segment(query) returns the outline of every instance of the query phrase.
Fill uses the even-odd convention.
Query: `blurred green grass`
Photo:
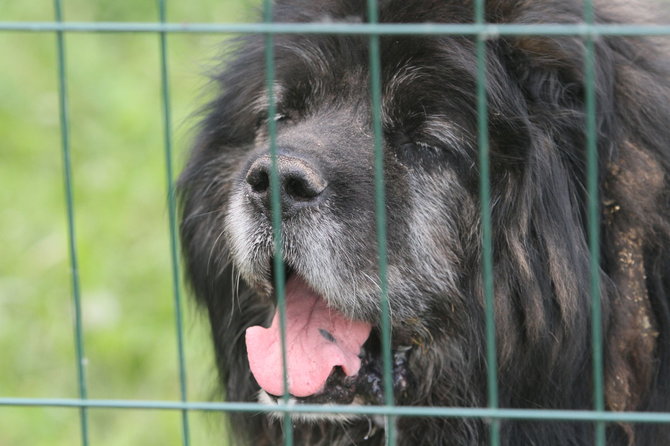
[[[178,400],[179,386],[174,309],[170,259],[158,38],[155,34],[114,34],[84,33],[66,35],[75,213],[82,296],[88,393],[90,398]],[[71,289],[58,108],[56,45],[53,33],[0,32],[0,221],[0,397],[77,397]],[[182,166],[194,122],[192,116],[207,99],[205,71],[216,62],[224,35],[168,35],[168,52],[176,167]],[[90,410],[90,445],[181,445],[179,412],[105,410]],[[69,445],[80,444],[79,411],[70,409],[0,407],[0,446]],[[215,374],[205,321],[191,304],[186,302],[185,335],[189,400],[216,400]],[[63,0],[66,21],[157,21],[157,2],[126,0]],[[253,19],[253,0],[167,1],[169,22],[233,22]],[[0,0],[0,21],[53,21],[53,5],[51,0]],[[224,444],[224,433],[218,414],[191,413],[191,444]]]

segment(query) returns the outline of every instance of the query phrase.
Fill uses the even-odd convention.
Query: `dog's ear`
[[[574,36],[549,37],[531,36],[507,39],[500,45],[502,57],[508,69],[518,81],[528,107],[529,121],[551,134],[554,150],[561,154],[564,163],[572,167],[574,180],[582,189],[586,181],[585,97],[587,82],[592,81],[595,92],[597,140],[599,156],[600,209],[602,214],[602,266],[610,286],[605,293],[610,306],[618,308],[607,325],[607,336],[619,340],[606,353],[607,363],[605,385],[607,405],[612,410],[635,410],[647,401],[645,392],[654,381],[655,357],[666,342],[658,338],[668,330],[669,320],[665,302],[668,290],[648,282],[649,273],[668,263],[668,254],[660,247],[669,242],[670,228],[667,222],[670,208],[669,180],[670,156],[667,147],[670,136],[667,118],[670,114],[670,81],[667,77],[666,63],[658,58],[657,48],[646,39],[625,39],[621,37],[599,37],[593,44],[593,79],[587,79],[585,58],[590,56],[584,39]],[[586,196],[581,193],[582,216],[586,215]]]
[[[588,60],[592,61],[597,113],[597,127],[602,158],[610,160],[619,148],[602,146],[603,141],[622,141],[638,138],[633,143],[649,147],[652,151],[664,153],[667,140],[655,137],[661,133],[663,138],[669,133],[666,121],[670,107],[670,96],[667,59],[658,55],[668,53],[669,38],[663,42],[645,37],[633,38],[621,36],[595,36],[591,54],[585,40],[582,36],[553,36],[532,35],[500,39],[504,59],[508,69],[518,81],[530,105],[551,115],[560,122],[572,110],[574,116],[580,118],[579,126],[584,127],[584,101],[587,78],[586,66]],[[559,2],[551,0],[531,3],[514,0],[495,0],[487,3],[487,20],[492,23],[509,23],[529,25],[546,25],[546,17],[551,16],[553,23],[576,25],[584,22],[581,2]],[[637,24],[649,22],[649,17],[631,15],[628,7],[624,14],[614,5],[602,4],[594,20],[600,24]],[[655,23],[667,21],[667,8],[659,8],[658,17],[653,18]],[[643,135],[654,140],[644,141]]]
[[[668,179],[662,174],[670,169],[670,155],[667,148],[670,134],[667,118],[670,114],[670,80],[666,74],[670,69],[670,64],[658,56],[660,51],[668,52],[658,43],[646,38],[631,39],[618,36],[600,36],[593,44],[593,53],[589,52],[584,38],[576,36],[526,36],[501,40],[499,47],[503,63],[516,81],[526,103],[530,123],[551,131],[558,144],[556,148],[566,155],[566,162],[573,163],[579,175],[584,175],[586,144],[586,88],[588,83],[592,83],[595,95],[595,112],[601,188],[621,197],[627,192],[629,197],[639,191],[642,199],[628,204],[640,225],[663,226],[663,218],[658,216],[658,209],[666,210]],[[626,184],[624,177],[612,174],[625,168],[626,159],[642,161],[641,155],[646,166],[636,180],[636,185]],[[587,60],[592,56],[593,78],[587,78]],[[650,233],[655,231],[649,226],[645,231]]]

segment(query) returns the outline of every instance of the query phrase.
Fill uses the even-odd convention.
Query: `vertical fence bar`
[[[599,412],[605,411],[604,400],[602,333],[601,287],[599,274],[600,268],[600,215],[598,180],[597,125],[596,116],[595,71],[595,59],[594,36],[590,29],[585,39],[584,69],[585,73],[585,97],[587,168],[588,218],[588,230],[590,257],[590,291],[592,302],[591,315],[592,335],[594,404],[594,409]],[[606,424],[600,421],[595,423],[595,446],[605,446],[606,432]],[[595,22],[595,14],[592,0],[585,0],[584,5],[584,21],[589,27]]]
[[[167,53],[167,39],[166,32],[159,32],[160,42],[161,85],[164,139],[164,146],[169,222],[171,265],[172,282],[175,313],[175,326],[177,333],[178,367],[180,396],[181,402],[186,402],[188,398],[187,390],[185,356],[183,330],[183,317],[178,255],[178,245],[176,231],[176,212],[174,175],[172,161],[171,103],[170,98]],[[188,410],[184,409],[181,413],[182,433],[182,444],[186,446],[190,445],[190,436]],[[161,23],[166,23],[166,9],[165,0],[158,0],[158,7],[159,19]]]
[[[479,156],[480,172],[480,208],[482,231],[482,266],[485,306],[487,375],[487,385],[488,407],[494,409],[499,407],[498,394],[496,343],[495,334],[495,323],[492,248],[492,230],[490,200],[490,169],[488,124],[486,54],[486,36],[478,33],[476,41],[477,63],[477,99]],[[500,420],[491,420],[490,431],[490,446],[496,446],[500,445]],[[475,21],[479,26],[485,22],[485,0],[475,0]]]
[[[372,124],[373,129],[375,164],[374,169],[376,230],[377,236],[380,289],[381,323],[381,334],[383,367],[384,401],[387,406],[394,406],[391,346],[391,331],[387,273],[388,267],[387,242],[387,222],[385,208],[385,192],[381,111],[382,113],[382,101],[380,39],[379,34],[372,34],[369,38],[369,54]],[[386,421],[386,445],[395,445],[395,416],[387,416]],[[378,8],[376,0],[368,0],[367,4],[368,18],[369,23],[378,23]]]
[[[285,275],[283,259],[282,224],[281,213],[280,186],[277,158],[276,135],[276,103],[274,93],[275,68],[274,61],[274,35],[270,33],[265,33],[265,63],[266,87],[268,98],[268,117],[267,122],[270,141],[270,155],[271,159],[270,180],[272,221],[274,248],[274,254],[275,288],[279,313],[279,318],[281,345],[283,385],[284,390],[282,399],[285,405],[289,403],[288,371],[286,341],[286,312]],[[293,427],[290,414],[285,412],[283,418],[284,445],[293,446]],[[263,15],[265,23],[272,23],[272,0],[263,0]]]
[[[68,244],[71,272],[71,280],[74,314],[74,329],[77,376],[78,382],[78,392],[80,399],[87,399],[86,366],[82,318],[78,260],[76,242],[76,234],[74,216],[74,196],[72,182],[72,174],[69,129],[69,110],[66,71],[66,63],[64,33],[57,30],[56,35],[58,66],[59,111],[64,179],[64,187],[66,203],[68,232]],[[86,407],[80,407],[80,419],[81,441],[84,446],[88,446],[88,412]],[[56,22],[62,22],[63,18],[61,0],[54,0],[54,12]]]

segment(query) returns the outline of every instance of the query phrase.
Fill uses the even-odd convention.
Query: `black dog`
[[[367,37],[338,35],[284,35],[275,37],[277,116],[267,116],[263,36],[248,36],[238,41],[234,55],[218,79],[221,92],[210,106],[180,184],[182,215],[181,233],[188,277],[196,298],[208,311],[221,379],[227,400],[274,403],[283,390],[279,333],[275,309],[268,119],[276,120],[282,212],[283,262],[286,268],[289,391],[295,403],[377,404],[382,402],[379,329],[380,309],[374,206],[373,161]],[[584,40],[576,36],[542,37],[498,37],[487,42],[488,95],[498,373],[502,408],[593,409],[590,286],[587,225]],[[477,158],[476,53],[472,36],[386,36],[381,39],[384,155],[389,262],[388,276],[396,404],[405,405],[481,407],[486,405],[486,372]],[[601,37],[594,43],[601,224],[601,264],[606,406],[611,411],[670,411],[670,72],[667,54],[647,38]],[[295,443],[307,445],[384,444],[384,425],[373,417],[295,417]],[[489,431],[483,419],[397,418],[399,445],[486,445]],[[489,23],[581,23],[582,3],[576,0],[488,0],[486,18]],[[593,423],[502,421],[502,445],[592,445]],[[468,0],[380,0],[381,22],[473,23],[473,4]],[[366,21],[365,2],[349,0],[279,0],[274,8],[276,22]],[[281,443],[281,423],[270,415],[239,414],[232,425],[237,442],[256,446]],[[668,425],[608,424],[607,445],[656,446],[670,444]],[[597,11],[598,23],[631,21],[631,13],[609,7]]]

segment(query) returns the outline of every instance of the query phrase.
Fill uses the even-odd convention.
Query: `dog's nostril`
[[[259,166],[252,166],[252,169],[250,169],[246,177],[246,182],[250,185],[252,190],[257,193],[262,193],[266,192],[269,188],[269,176],[267,170]]]
[[[299,175],[292,175],[285,178],[284,187],[287,194],[292,198],[296,200],[309,200],[317,196],[321,191],[317,185],[309,181],[309,179]]]

